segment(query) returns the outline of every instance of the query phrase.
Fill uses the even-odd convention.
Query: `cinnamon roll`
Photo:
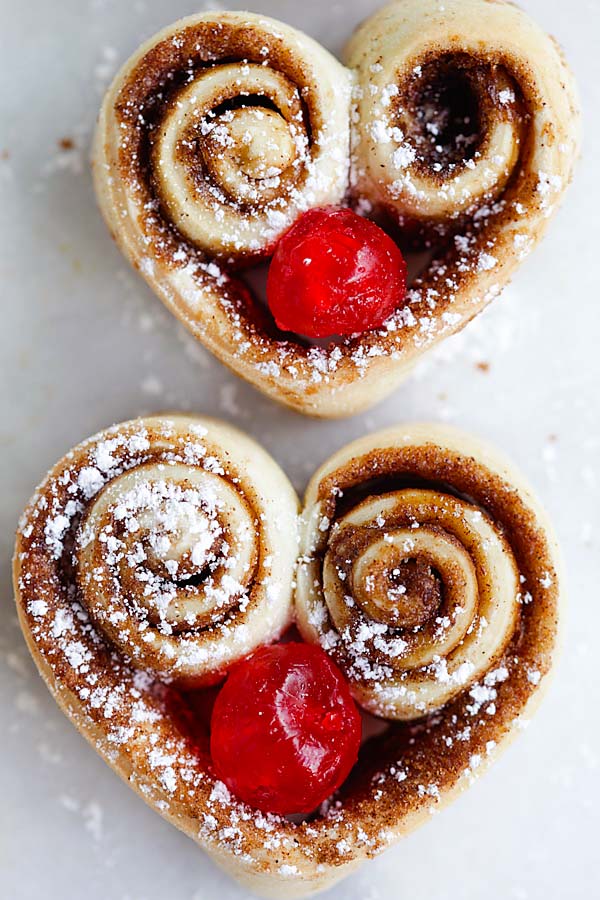
[[[526,720],[545,686],[555,652],[561,583],[557,550],[543,512],[515,472],[479,441],[444,427],[411,426],[364,438],[339,452],[315,474],[307,492],[296,595],[296,618],[303,635],[331,653],[345,672],[358,700],[391,720],[386,729],[365,742],[353,771],[338,793],[303,822],[260,813],[237,800],[215,776],[210,759],[208,730],[189,706],[187,684],[212,681],[233,659],[275,636],[290,618],[290,595],[296,551],[296,499],[290,485],[270,458],[240,433],[211,420],[166,415],[120,425],[76,447],[49,473],[19,523],[14,567],[18,613],[31,654],[61,707],[107,762],[156,810],[187,834],[246,887],[265,896],[301,897],[330,886],[430,817],[429,813],[468,786]]]
[[[544,231],[570,179],[578,146],[578,109],[572,77],[556,44],[513,4],[483,0],[398,0],[363,23],[345,50],[345,68],[310,38],[280,23],[248,13],[207,13],[176,22],[143,45],[118,73],[102,105],[95,141],[94,176],[100,206],[117,243],[167,306],[226,365],[268,395],[304,413],[325,417],[349,416],[374,404],[401,382],[424,351],[463,326],[497,294]],[[386,218],[403,243],[426,247],[432,259],[414,282],[408,296],[381,327],[336,338],[326,348],[278,330],[271,316],[233,270],[270,254],[281,235],[308,209],[345,202],[348,198],[361,213]]]

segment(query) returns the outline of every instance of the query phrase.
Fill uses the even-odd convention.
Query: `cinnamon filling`
[[[492,128],[499,122],[514,122],[525,115],[517,84],[502,65],[478,59],[466,54],[450,53],[430,60],[414,68],[406,84],[399,92],[396,104],[396,117],[409,143],[415,151],[414,167],[442,183],[451,174],[473,166],[486,147]]]

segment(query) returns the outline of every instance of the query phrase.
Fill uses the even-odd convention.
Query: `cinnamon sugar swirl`
[[[176,415],[132,421],[108,430],[76,447],[54,468],[36,494],[21,523],[15,560],[15,573],[20,615],[37,655],[62,669],[71,656],[97,663],[95,653],[118,652],[130,664],[166,679],[195,684],[210,682],[237,659],[279,636],[291,621],[290,582],[296,556],[296,496],[282,472],[263,450],[236,430],[214,420]],[[46,627],[51,619],[54,623],[50,634]]]
[[[296,617],[304,638],[321,644],[334,657],[351,682],[357,701],[377,716],[408,721],[431,714],[490,681],[490,672],[500,669],[519,682],[534,670],[541,680],[550,667],[557,626],[559,586],[555,543],[545,518],[518,475],[489,448],[473,438],[440,426],[407,426],[363,438],[340,451],[317,472],[307,490],[301,551],[302,559],[297,578]],[[523,662],[518,653],[533,638],[534,658]]]
[[[354,202],[363,211],[380,215],[398,229],[405,242],[430,251],[431,259],[413,282],[408,304],[389,321],[390,334],[383,340],[385,362],[372,364],[392,367],[397,377],[426,349],[462,327],[496,296],[543,235],[570,181],[579,148],[579,107],[573,78],[558,45],[518,7],[502,0],[396,0],[360,25],[345,50],[345,62],[356,74],[352,156],[351,191]]]

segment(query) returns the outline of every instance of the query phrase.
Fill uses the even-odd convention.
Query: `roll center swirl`
[[[226,480],[211,472],[175,465],[167,467],[142,466],[117,478],[102,491],[88,512],[81,532],[79,559],[82,586],[91,612],[104,624],[115,614],[112,603],[100,603],[99,586],[117,585],[125,603],[141,622],[157,628],[161,633],[183,632],[209,625],[221,618],[241,602],[253,578],[257,560],[253,514],[243,498]]]
[[[397,547],[383,540],[375,542],[360,555],[354,565],[352,575],[353,596],[362,609],[375,621],[398,628],[418,628],[431,619],[439,608],[442,598],[442,590],[439,577],[433,568],[421,559],[408,557]]]
[[[191,491],[176,492],[181,496],[168,496],[168,486],[164,483],[153,486],[158,505],[156,510],[145,509],[129,520],[123,530],[133,529],[146,556],[148,568],[160,575],[182,582],[200,575],[207,566],[214,561],[222,544],[223,532],[213,509],[212,513],[198,505],[200,496]]]
[[[243,173],[250,178],[260,180],[277,177],[292,164],[295,158],[295,149],[288,125],[277,112],[267,108],[242,107],[238,109],[226,111],[215,120],[215,127],[210,134],[214,140],[207,142],[220,144],[219,150],[222,155],[231,155]]]

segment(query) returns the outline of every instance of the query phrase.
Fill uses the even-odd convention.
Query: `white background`
[[[600,325],[598,193],[600,6],[598,0],[526,0],[526,8],[561,40],[577,73],[586,112],[586,145],[574,185],[546,240],[489,310],[417,368],[413,377],[380,408],[342,424],[311,421],[279,408],[234,377],[193,341],[121,258],[96,210],[87,161],[90,135],[104,86],[120,62],[158,28],[203,6],[201,0],[0,0],[0,358],[1,362],[0,693],[0,896],[9,900],[238,900],[245,894],[217,870],[194,844],[151,811],[107,768],[59,712],[31,664],[16,623],[8,574],[16,518],[45,470],[73,444],[107,424],[150,411],[179,408],[225,416],[259,438],[287,470],[300,492],[314,468],[333,450],[367,430],[410,419],[446,420],[482,434],[507,451],[527,474],[553,515],[568,564],[570,606],[563,657],[549,696],[529,728],[490,772],[453,806],[329,895],[334,900],[379,900],[402,897],[412,900],[549,900],[600,896],[597,877],[600,734],[598,687],[600,500]],[[288,0],[281,2],[254,1],[254,8],[299,26],[338,51],[355,23],[377,6],[376,0]],[[75,140],[75,150],[62,152],[57,143],[66,136]]]

